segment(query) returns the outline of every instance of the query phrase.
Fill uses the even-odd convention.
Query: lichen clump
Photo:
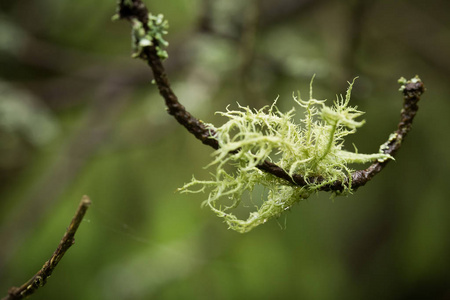
[[[137,19],[132,19],[132,44],[133,52],[132,57],[135,58],[141,57],[142,52],[144,47],[146,47],[154,45],[158,56],[163,60],[168,58],[168,54],[164,47],[167,47],[169,43],[162,37],[167,34],[168,24],[167,20],[164,20],[164,16],[161,14],[156,15],[156,16],[149,13],[148,18],[148,24],[147,22],[148,31],[146,31],[144,25]]]
[[[213,179],[208,181],[192,179],[192,181],[181,188],[182,192],[198,192],[209,191],[208,199],[203,202],[219,216],[223,218],[230,228],[242,233],[247,232],[290,209],[294,204],[316,192],[321,186],[329,184],[335,181],[348,182],[353,171],[347,165],[351,163],[365,163],[377,160],[382,161],[393,158],[381,152],[374,154],[362,154],[343,150],[344,137],[355,132],[357,128],[363,125],[365,121],[355,121],[364,113],[349,105],[353,83],[349,83],[349,87],[345,96],[338,96],[332,107],[325,106],[325,100],[313,99],[311,82],[310,99],[305,101],[298,96],[293,96],[295,103],[305,110],[305,116],[298,124],[294,122],[295,116],[295,107],[286,113],[280,112],[276,106],[276,102],[259,110],[252,110],[247,107],[239,106],[239,110],[228,110],[219,114],[228,118],[227,122],[217,129],[209,125],[217,134],[213,137],[218,140],[219,149],[214,152],[214,160],[207,166],[214,168]],[[256,167],[266,160],[272,161],[282,168],[290,175],[301,174],[306,178],[321,177],[320,183],[311,182],[305,186],[298,186],[268,173],[263,172]],[[257,188],[261,187],[266,191],[267,197],[259,206],[255,204],[255,210],[250,213],[247,219],[239,219],[232,211],[240,205],[245,192],[251,194]],[[351,192],[351,181],[339,194],[347,194]]]

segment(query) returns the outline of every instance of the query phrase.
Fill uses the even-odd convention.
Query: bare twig
[[[79,173],[86,164],[88,160],[96,154],[100,148],[116,129],[117,124],[116,120],[129,104],[130,89],[118,83],[112,86],[111,82],[116,79],[104,77],[104,83],[96,87],[95,100],[91,100],[91,105],[82,118],[80,126],[68,133],[63,144],[58,148],[57,153],[48,164],[42,174],[36,178],[17,205],[17,209],[11,211],[1,220],[0,235],[0,282],[4,282],[7,275],[6,266],[15,251],[23,244],[23,239],[15,237],[25,236],[43,217],[54,204],[58,198]]]
[[[83,196],[78,208],[70,224],[53,255],[33,277],[19,287],[11,287],[8,292],[8,295],[1,300],[13,300],[22,299],[32,294],[40,287],[45,285],[48,277],[50,276],[66,252],[75,242],[74,236],[91,202],[88,196]]]
[[[139,57],[144,59],[152,69],[155,81],[158,87],[160,94],[164,98],[169,114],[173,115],[177,121],[203,143],[210,146],[216,150],[219,146],[217,140],[213,137],[217,134],[212,129],[205,126],[205,124],[190,114],[180,102],[170,86],[168,78],[161,60],[157,53],[156,48],[158,41],[154,40],[152,45],[144,47]],[[414,117],[418,109],[417,103],[425,90],[423,83],[419,81],[408,83],[403,90],[404,96],[404,102],[400,122],[397,130],[384,145],[384,153],[394,156],[400,147],[404,138],[409,131]],[[382,162],[374,162],[368,169],[356,171],[345,181],[336,181],[331,184],[322,186],[320,190],[338,192],[344,190],[344,187],[351,185],[353,189],[363,186],[382,170],[389,160]],[[118,5],[118,14],[121,19],[136,20],[144,24],[144,29],[148,31],[148,11],[142,0],[120,0]],[[319,183],[325,179],[320,177],[310,177],[306,178],[300,174],[295,174],[291,176],[283,169],[271,162],[267,161],[257,166],[261,170],[267,172],[298,186],[304,186],[313,183]]]

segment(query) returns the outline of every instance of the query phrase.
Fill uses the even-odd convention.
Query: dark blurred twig
[[[253,99],[258,99],[263,98],[258,94],[256,86],[259,86],[252,81],[252,66],[255,60],[255,53],[256,41],[261,11],[261,0],[253,0],[248,2],[246,16],[244,20],[242,34],[240,44],[240,54],[241,60],[239,69],[240,75],[239,81],[246,96],[246,98]]]
[[[344,78],[353,78],[362,73],[359,71],[357,60],[364,32],[365,23],[367,22],[369,11],[370,13],[374,0],[358,0],[346,3],[348,18],[346,29],[345,41],[342,42],[343,51],[341,59],[344,73]]]
[[[168,113],[174,116],[176,120],[197,138],[205,144],[217,149],[219,146],[217,140],[213,137],[217,134],[213,129],[208,127],[201,121],[191,115],[179,101],[171,87],[165,70],[161,60],[157,53],[158,40],[153,40],[151,45],[143,47],[140,57],[147,62],[152,69],[155,81],[168,109]],[[425,90],[423,83],[419,79],[418,81],[410,82],[406,85],[403,91],[404,95],[404,104],[398,129],[389,139],[384,146],[384,153],[394,156],[400,147],[403,139],[409,131],[414,117],[418,109],[417,103]],[[354,189],[364,185],[369,181],[384,168],[388,161],[382,163],[375,162],[367,169],[354,172],[351,177],[344,181],[336,181],[331,184],[323,185],[319,190],[339,192],[349,185]],[[118,14],[121,19],[126,19],[130,21],[138,21],[143,24],[144,30],[149,31],[148,22],[148,11],[142,0],[120,0],[118,6]],[[321,176],[305,178],[302,174],[289,175],[286,171],[275,164],[268,161],[256,166],[261,170],[270,173],[295,185],[304,186],[311,184],[319,184],[324,180]]]
[[[63,191],[72,183],[88,161],[95,155],[106,141],[111,138],[112,134],[116,128],[117,120],[129,103],[130,95],[130,90],[118,84],[114,86],[109,83],[110,79],[106,78],[104,84],[97,87],[95,98],[82,118],[80,124],[73,130],[66,133],[67,137],[64,142],[58,149],[57,153],[48,164],[46,168],[36,180],[32,182],[22,200],[17,202],[15,209],[10,212],[1,220],[2,224],[0,228],[0,283],[8,272],[6,267],[9,260],[31,228],[42,218],[49,208],[56,202]]]
[[[91,203],[91,201],[88,196],[83,196],[78,208],[71,222],[53,255],[33,277],[19,287],[11,287],[8,292],[8,295],[1,300],[13,300],[22,299],[32,294],[40,287],[45,285],[48,277],[50,276],[66,252],[75,242],[74,236],[87,210]]]

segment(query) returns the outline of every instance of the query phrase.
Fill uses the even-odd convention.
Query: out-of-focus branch
[[[139,57],[146,61],[153,71],[154,78],[160,93],[164,99],[169,113],[182,125],[198,139],[215,149],[219,147],[217,140],[213,138],[217,133],[201,121],[191,115],[179,101],[177,97],[171,88],[169,81],[160,57],[157,54],[158,41],[155,38],[150,45],[143,47]],[[400,147],[404,138],[409,131],[414,117],[418,109],[417,103],[425,90],[423,83],[418,79],[407,82],[405,81],[403,90],[404,98],[403,109],[401,115],[401,119],[397,130],[382,147],[384,153],[394,156]],[[354,189],[364,185],[369,181],[384,168],[388,161],[382,162],[374,162],[368,169],[356,171],[345,181],[336,181],[332,184],[322,186],[319,190],[339,192],[349,185]],[[148,20],[149,22],[148,11],[144,3],[140,0],[119,0],[118,15],[120,19],[126,19],[132,22],[138,21],[143,24],[144,30],[149,31]],[[320,177],[310,177],[306,178],[300,174],[295,174],[291,176],[283,169],[271,162],[267,161],[257,166],[261,170],[270,173],[291,183],[300,186],[305,186],[309,184],[320,184],[324,179]]]
[[[35,224],[41,220],[62,193],[73,181],[77,175],[85,166],[89,159],[96,155],[99,149],[111,135],[116,128],[117,120],[129,103],[131,90],[120,84],[113,85],[109,83],[117,79],[113,78],[106,78],[104,84],[98,86],[91,104],[83,116],[80,125],[74,130],[67,133],[67,137],[58,150],[58,155],[54,156],[40,175],[27,188],[24,199],[20,199],[13,209],[1,219],[0,236],[0,282],[3,282],[8,272],[7,263],[15,251],[24,242],[24,238]]]
[[[22,299],[32,294],[40,287],[45,285],[48,277],[50,276],[66,252],[75,242],[74,236],[87,210],[91,203],[91,201],[88,196],[83,196],[78,208],[70,224],[53,255],[33,277],[19,287],[11,287],[8,292],[8,295],[1,300],[13,300]]]

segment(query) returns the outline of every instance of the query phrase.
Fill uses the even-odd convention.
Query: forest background
[[[351,150],[353,142],[361,153],[375,152],[397,125],[402,99],[396,79],[419,75],[427,87],[415,123],[395,161],[356,194],[332,199],[322,192],[295,206],[289,213],[244,235],[231,231],[208,209],[199,207],[207,195],[174,193],[193,176],[208,179],[211,149],[202,145],[166,114],[163,101],[151,81],[151,71],[142,61],[130,59],[130,26],[126,21],[110,22],[115,10],[115,1],[24,0],[0,1],[0,290],[6,295],[8,287],[22,283],[34,274],[51,255],[68,225],[82,195],[89,195],[93,203],[77,234],[75,245],[70,249],[47,284],[32,297],[38,299],[114,299],[342,299],[450,299],[450,203],[448,199],[450,84],[450,2],[442,0],[419,1],[309,0],[198,0],[146,1],[150,12],[164,14],[169,23],[169,59],[165,61],[174,89],[187,109],[204,121],[221,125],[225,120],[213,112],[223,111],[228,104],[262,108],[279,96],[278,104],[285,112],[293,106],[292,92],[299,90],[308,96],[310,79],[315,73],[314,96],[331,101],[348,87],[346,83],[358,75],[351,102],[365,112],[366,125],[345,144]]]

